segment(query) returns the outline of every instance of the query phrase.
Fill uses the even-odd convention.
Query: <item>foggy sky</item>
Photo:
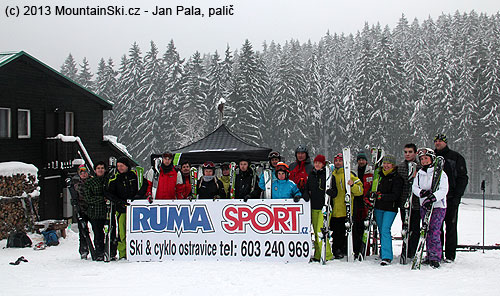
[[[363,28],[365,21],[372,25],[378,22],[383,26],[388,25],[393,29],[403,13],[411,24],[415,17],[421,22],[431,16],[434,20],[443,13],[453,15],[457,9],[462,13],[474,10],[478,13],[494,14],[500,11],[500,1],[496,0],[432,0],[411,1],[365,0],[225,0],[156,0],[132,1],[82,0],[64,1],[34,0],[30,1],[18,0],[2,0],[0,7],[0,31],[1,37],[0,52],[23,50],[58,70],[69,53],[72,53],[76,61],[80,64],[83,58],[87,57],[94,73],[100,58],[113,58],[115,65],[119,64],[121,55],[126,53],[134,41],[138,42],[143,54],[149,50],[149,41],[154,40],[162,54],[165,50],[168,43],[172,38],[182,57],[188,57],[197,50],[203,53],[223,52],[228,44],[233,50],[239,48],[245,39],[249,39],[257,50],[261,50],[261,44],[265,41],[275,41],[282,44],[287,40],[296,39],[302,42],[309,40],[316,43],[328,30],[332,33],[355,33]],[[141,16],[54,16],[55,5],[65,5],[69,7],[92,7],[112,5],[141,8]],[[24,5],[51,5],[51,16],[34,16],[6,17],[5,7],[18,5],[22,14]],[[150,15],[157,5],[161,7],[172,7],[175,13],[175,6],[182,5],[188,8],[192,5],[202,8],[206,17],[180,15],[166,16],[156,16]],[[234,15],[208,18],[208,7],[220,7],[224,5],[233,5]]]

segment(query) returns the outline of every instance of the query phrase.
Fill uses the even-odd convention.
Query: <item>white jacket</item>
[[[421,206],[425,198],[420,197],[421,190],[430,190],[431,188],[434,167],[429,167],[426,172],[422,169],[419,170],[413,182],[412,189],[413,194],[419,197]],[[448,190],[448,178],[445,172],[443,170],[441,177],[439,185],[437,191],[433,193],[436,198],[434,205],[435,208],[447,208],[446,197]]]

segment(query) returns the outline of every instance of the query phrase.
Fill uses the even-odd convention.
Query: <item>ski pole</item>
[[[484,249],[485,243],[485,180],[482,180],[481,184],[481,188],[483,196],[483,234],[483,254],[485,249],[485,247]]]

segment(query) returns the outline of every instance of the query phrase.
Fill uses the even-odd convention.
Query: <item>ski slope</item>
[[[81,260],[78,253],[78,234],[69,229],[67,239],[60,239],[60,245],[39,251],[29,249],[0,249],[0,295],[153,295],[350,295],[483,295],[499,295],[497,282],[500,277],[500,251],[459,252],[454,263],[444,264],[436,271],[425,265],[420,271],[411,271],[409,265],[403,266],[398,263],[402,241],[393,241],[395,257],[393,265],[385,267],[379,266],[379,261],[372,257],[368,261],[349,263],[344,260],[330,262],[324,266],[317,263],[274,263],[189,261],[148,262],[134,263],[123,261],[106,263]],[[459,225],[459,244],[482,244],[482,200],[464,199],[460,208]],[[486,201],[486,245],[500,243],[500,232],[497,227],[500,223],[500,201]],[[393,226],[393,236],[400,236],[400,219],[398,215]],[[8,263],[15,260],[22,255],[30,261],[13,266]],[[42,235],[31,235],[34,243],[42,240]],[[0,248],[6,247],[6,239],[0,242]]]

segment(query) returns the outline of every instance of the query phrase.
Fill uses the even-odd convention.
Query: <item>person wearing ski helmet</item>
[[[172,163],[174,156],[171,152],[166,152],[162,154],[162,162],[159,169],[158,185],[154,199],[164,200],[167,199],[176,199],[177,197],[176,187],[177,181],[177,172],[175,168]],[[154,178],[154,169],[152,168],[145,174],[148,184],[148,188],[146,196],[151,197]]]
[[[276,180],[275,169],[276,165],[281,161],[281,156],[279,152],[275,151],[271,151],[268,156],[269,164],[270,164],[271,176],[271,182],[273,182]],[[262,194],[260,193],[265,192],[265,182],[264,173],[262,173],[259,178],[258,186],[255,186],[255,187],[254,191],[245,199],[252,198],[257,198]]]
[[[308,178],[304,188],[303,197],[306,201],[311,200],[311,221],[315,238],[314,243],[314,254],[311,260],[314,261],[320,261],[322,244],[319,236],[324,221],[322,209],[325,204],[326,176],[326,172],[325,168],[326,164],[326,159],[324,155],[319,154],[314,158],[313,165],[314,167]],[[332,175],[330,182],[330,189],[326,193],[331,197],[330,201],[333,207],[332,199],[337,195],[336,183]],[[332,260],[333,256],[329,240],[326,241],[326,260]]]
[[[184,160],[180,162],[180,170],[177,175],[176,188],[176,198],[179,199],[187,199],[191,194],[190,174],[191,166],[189,162],[190,161]]]
[[[296,183],[298,188],[303,192],[303,190],[309,174],[310,174],[313,169],[313,165],[312,165],[309,157],[308,150],[306,146],[301,144],[295,149],[295,154],[296,160],[289,165],[290,171],[290,175],[289,179],[295,183]]]
[[[223,184],[215,175],[215,166],[213,162],[207,160],[202,166],[203,176],[199,181],[197,190],[199,199],[217,199],[224,198],[226,195]]]
[[[347,215],[345,201],[346,188],[344,184],[345,183],[344,172],[344,162],[342,153],[338,153],[334,158],[334,165],[335,169],[332,173],[335,179],[337,194],[333,199],[333,205],[332,216],[330,220],[330,227],[333,233],[333,243],[332,248],[335,259],[342,259],[347,253],[346,221]],[[361,180],[352,173],[347,185],[351,187],[351,195],[355,198],[363,194],[363,186]]]
[[[390,265],[393,259],[393,254],[391,229],[399,208],[404,182],[403,178],[398,174],[396,166],[396,158],[391,155],[385,155],[382,161],[382,168],[376,194],[376,200],[375,204],[374,215],[380,236],[381,262],[381,266]]]
[[[436,191],[432,192],[432,186],[434,169],[433,164],[436,158],[435,152],[429,148],[420,148],[417,152],[418,159],[422,167],[418,172],[412,186],[412,193],[419,197],[420,205],[420,215],[423,221],[427,211],[433,210],[429,221],[426,241],[427,253],[427,258],[430,265],[434,268],[439,268],[442,257],[441,228],[446,215],[448,186],[449,178],[443,169]]]
[[[105,192],[105,197],[115,203],[117,215],[118,237],[119,240],[117,246],[119,255],[119,259],[126,259],[126,206],[129,205],[128,200],[144,199],[148,186],[147,180],[143,177],[142,186],[140,189],[139,186],[138,177],[135,171],[131,169],[129,160],[125,157],[121,157],[117,161],[116,167],[117,171],[114,176],[110,176],[108,183],[107,189]]]
[[[404,182],[400,207],[400,211],[402,223],[405,221],[405,212],[404,205],[412,189],[408,177],[408,173],[409,163],[416,163],[417,165],[415,173],[413,177],[414,178],[421,167],[417,160],[417,149],[416,145],[412,143],[408,143],[403,147],[404,158],[403,162],[399,163],[397,167],[399,175],[403,178]],[[411,195],[411,204],[409,227],[407,250],[408,258],[412,258],[415,254],[419,239],[420,227],[420,206],[418,196]]]
[[[436,150],[436,155],[444,157],[445,160],[444,169],[448,177],[449,185],[449,190],[447,196],[447,208],[444,223],[445,227],[441,229],[441,242],[445,244],[445,262],[452,262],[456,259],[457,236],[457,226],[459,205],[462,197],[468,184],[468,178],[466,162],[463,156],[457,152],[452,150],[448,146],[448,140],[445,134],[439,133],[434,138],[434,143]]]
[[[275,172],[276,178],[272,183],[271,192],[272,199],[288,199],[293,198],[297,203],[302,195],[300,191],[297,187],[295,183],[289,180],[289,169],[288,165],[282,162],[278,162],[276,166]]]

